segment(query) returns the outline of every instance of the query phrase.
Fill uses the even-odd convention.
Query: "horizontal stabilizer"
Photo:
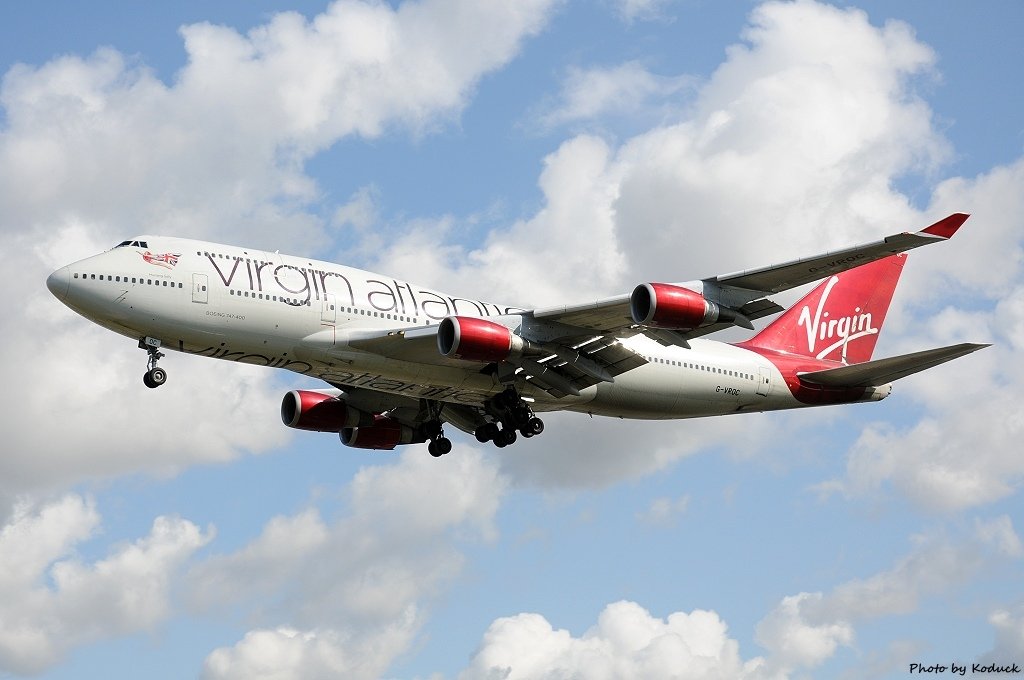
[[[801,381],[828,387],[866,387],[879,386],[952,360],[989,346],[989,344],[963,343],[956,345],[933,349],[824,370],[798,374]]]

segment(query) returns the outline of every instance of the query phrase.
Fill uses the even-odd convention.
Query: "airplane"
[[[330,388],[291,390],[282,399],[281,418],[289,428],[337,433],[345,446],[392,451],[396,446],[428,442],[428,452],[436,458],[452,450],[445,423],[501,448],[544,432],[539,413],[562,410],[629,419],[677,419],[883,400],[890,394],[893,381],[989,346],[964,343],[880,359],[871,358],[909,249],[950,239],[969,216],[957,212],[922,230],[775,265],[681,283],[641,283],[629,293],[579,304],[528,309],[453,296],[388,276],[303,257],[175,237],[140,236],[52,272],[46,286],[65,305],[96,324],[137,341],[149,356],[143,383],[151,389],[165,384],[168,374],[158,363],[166,350],[287,370],[324,381]],[[722,342],[703,337],[734,326],[754,331],[753,320],[784,312],[746,341]],[[770,299],[771,295],[816,281],[821,282],[787,311]]]

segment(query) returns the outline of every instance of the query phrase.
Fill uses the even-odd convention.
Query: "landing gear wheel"
[[[508,446],[516,442],[517,438],[516,430],[512,429],[503,429],[494,440],[495,445],[501,448]]]
[[[146,386],[150,388],[155,388],[161,386],[166,382],[167,376],[166,371],[158,367],[155,367],[145,373],[143,381]]]
[[[428,444],[428,451],[432,457],[438,457],[448,454],[452,449],[452,444],[450,440],[442,436],[440,436]]]
[[[543,421],[534,416],[530,416],[519,428],[519,431],[524,437],[529,438],[533,437],[542,433],[544,429]]]

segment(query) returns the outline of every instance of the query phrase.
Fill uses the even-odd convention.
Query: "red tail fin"
[[[775,350],[798,355],[848,363],[858,363],[870,360],[906,258],[906,254],[897,254],[829,277],[744,345]]]

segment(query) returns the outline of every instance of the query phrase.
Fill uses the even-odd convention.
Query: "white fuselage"
[[[100,325],[137,340],[144,337],[158,338],[164,347],[196,355],[290,370],[338,385],[447,402],[475,404],[503,389],[492,374],[466,368],[395,359],[349,347],[348,340],[364,330],[418,328],[434,325],[449,315],[493,317],[517,313],[520,309],[451,296],[399,280],[327,262],[180,238],[141,237],[137,240],[62,268],[49,277],[48,286],[71,308]],[[805,406],[794,398],[778,368],[760,354],[725,343],[699,339],[690,341],[690,348],[663,346],[641,335],[622,342],[650,362],[575,395],[557,399],[529,384],[523,389],[538,411],[569,410],[626,418],[672,419]]]

